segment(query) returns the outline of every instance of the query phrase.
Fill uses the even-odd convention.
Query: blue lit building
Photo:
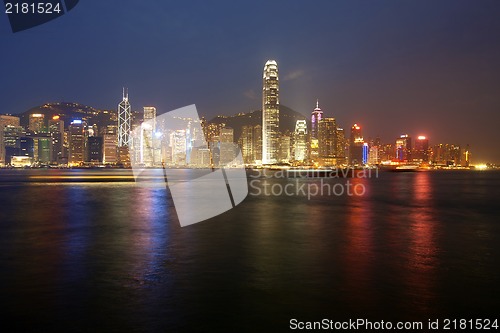
[[[363,145],[362,152],[362,162],[364,165],[368,164],[369,158],[369,147],[368,143],[365,142]]]

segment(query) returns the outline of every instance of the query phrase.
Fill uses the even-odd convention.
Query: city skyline
[[[125,86],[130,87],[136,110],[145,105],[155,105],[161,112],[196,103],[199,111],[209,119],[218,114],[230,114],[260,109],[260,72],[265,59],[275,59],[280,65],[282,103],[309,117],[310,104],[319,98],[324,111],[346,127],[354,123],[362,124],[370,137],[380,136],[386,141],[404,133],[427,136],[438,142],[459,142],[476,148],[475,157],[483,161],[500,161],[495,124],[500,122],[498,90],[500,86],[496,73],[500,72],[499,22],[500,4],[494,0],[473,4],[467,1],[444,1],[437,4],[411,2],[404,5],[389,1],[369,2],[316,2],[309,4],[294,0],[284,7],[277,3],[264,3],[268,11],[261,11],[259,2],[241,4],[193,2],[189,5],[140,3],[139,7],[127,1],[118,3],[110,1],[95,7],[82,3],[68,15],[37,28],[16,34],[16,38],[8,34],[6,17],[0,18],[0,37],[8,51],[0,68],[6,79],[1,82],[2,113],[18,114],[33,106],[56,101],[73,101],[106,109],[115,109],[115,88]],[[126,25],[141,10],[140,24],[133,27]],[[137,61],[143,49],[150,49],[147,61]],[[280,12],[279,20],[270,19],[271,12]],[[77,39],[80,47],[76,53],[71,45]],[[260,21],[270,22],[266,28],[257,25]],[[30,61],[31,54],[36,54],[39,62]],[[166,15],[168,19],[156,20],[160,15]],[[40,36],[48,36],[41,45]],[[382,133],[394,133],[387,137]]]
[[[123,99],[118,105],[117,113],[118,119],[118,134],[117,138],[118,142],[118,147],[123,147],[120,144],[120,138],[123,137],[127,138],[130,130],[128,132],[124,129],[130,128],[131,117],[133,112],[140,113],[137,109],[143,109],[154,108],[156,113],[156,107],[146,106],[136,107],[135,112],[129,100],[128,88],[123,87]],[[316,99],[315,107],[309,115],[310,120],[306,120],[311,124],[311,138],[318,139],[314,137],[315,129],[314,121],[321,120],[321,117],[331,117],[331,112],[324,115],[322,110],[319,106],[319,99]],[[380,135],[361,137],[365,141],[384,138],[381,140],[386,144],[393,143],[396,139],[396,146],[398,138],[408,135],[409,132],[403,130],[399,132],[405,134],[398,134],[394,131],[392,136],[387,133]],[[465,146],[470,147],[470,145],[462,140],[459,141],[445,140],[443,141],[431,141],[435,145],[446,145]],[[473,164],[482,164],[486,163],[497,164],[500,162],[493,160],[489,160],[482,158]],[[409,134],[412,137],[423,137],[430,138],[426,135],[421,135],[427,132],[425,130]],[[229,115],[227,114],[220,114],[216,117],[230,117],[243,114],[242,112],[237,112],[239,113]],[[40,115],[36,113],[31,113],[30,117],[38,118]],[[17,114],[0,114],[4,116],[12,116],[17,117]],[[105,111],[117,111],[96,108],[96,110]],[[51,104],[65,103],[74,104],[70,102],[56,102]],[[81,120],[82,117],[77,117],[72,120]],[[400,159],[397,154],[396,152],[396,159]],[[358,122],[352,126],[358,126]],[[475,149],[471,149],[474,153],[475,156]],[[31,127],[31,120],[28,129]],[[321,114],[318,119],[317,114]],[[306,114],[305,119],[309,118]],[[47,106],[52,103],[46,103]],[[94,107],[89,105],[85,105],[89,107]],[[263,111],[262,110],[253,110],[256,111]],[[126,117],[127,121],[123,121]],[[364,129],[368,128],[364,125]],[[343,130],[340,126],[339,130]],[[273,164],[271,163],[263,163],[266,164]],[[276,63],[273,59],[272,62]],[[265,86],[263,90],[265,92]],[[265,98],[263,94],[263,99]]]
[[[118,105],[117,110],[95,110],[85,116],[54,115],[41,113],[36,108],[24,116],[29,122],[22,127],[20,117],[0,115],[0,125],[5,126],[0,137],[0,161],[8,165],[11,158],[16,165],[30,163],[65,165],[65,160],[71,166],[115,164],[128,166],[131,161],[150,167],[159,167],[165,164],[197,168],[229,164],[235,154],[233,143],[239,143],[245,164],[251,165],[291,163],[296,166],[304,165],[325,166],[372,166],[376,165],[413,164],[429,167],[486,167],[481,163],[471,163],[471,146],[452,143],[430,143],[428,137],[420,135],[412,142],[412,136],[405,134],[398,136],[395,142],[384,142],[379,138],[365,137],[359,124],[352,125],[348,143],[343,127],[339,127],[334,117],[324,117],[318,101],[311,113],[310,127],[305,119],[296,121],[291,128],[273,128],[274,142],[268,146],[276,155],[273,161],[263,161],[260,156],[264,156],[265,115],[262,111],[262,124],[253,125],[243,122],[239,138],[234,136],[234,129],[223,122],[218,124],[202,119],[200,129],[196,130],[187,124],[184,129],[178,128],[177,134],[167,130],[168,124],[162,121],[163,126],[157,127],[157,109],[152,106],[143,106],[142,119],[139,112],[131,112],[128,96],[123,87],[123,100]],[[277,65],[275,61],[267,61],[264,70],[263,93],[263,106],[267,107],[265,101],[271,101],[271,125],[275,125],[278,112]],[[126,111],[129,115],[129,125],[136,129],[130,133],[129,147],[119,145],[121,115]],[[175,147],[178,140],[185,141],[186,150],[180,159],[174,158],[174,149],[170,154],[167,147]],[[209,145],[200,143],[194,144],[202,128]],[[92,116],[107,115],[103,123]],[[202,155],[210,150],[211,162]],[[69,126],[65,131],[63,118]],[[283,116],[289,117],[288,110]],[[269,65],[274,68],[269,71]]]
[[[0,281],[4,328],[21,332],[217,332],[309,330],[469,331],[498,329],[500,236],[498,201],[500,194],[500,93],[500,0],[351,0],[85,1],[75,0],[45,1],[5,0],[0,19],[0,44],[2,48],[0,91],[0,223]]]

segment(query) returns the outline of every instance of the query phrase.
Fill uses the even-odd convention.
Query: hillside
[[[115,112],[110,112],[104,111],[88,106],[76,103],[71,103],[62,102],[58,103],[48,103],[41,106],[34,107],[19,115],[22,126],[28,126],[29,120],[29,115],[37,113],[44,115],[46,120],[51,118],[56,115],[59,115],[64,122],[66,127],[73,120],[78,119],[82,119],[90,121],[99,125],[100,126],[105,126],[109,124],[114,124],[116,121],[116,116]]]
[[[209,121],[209,123],[214,123],[219,124],[224,123],[226,126],[234,129],[234,139],[238,140],[242,132],[242,127],[245,125],[251,125],[253,126],[262,124],[262,110],[257,110],[252,112],[244,114],[239,114],[232,116],[218,116]],[[293,132],[295,128],[296,121],[306,119],[306,117],[300,113],[284,105],[280,105],[280,119],[279,128],[282,133]]]
[[[69,103],[61,102],[59,103],[48,103],[41,106],[34,107],[19,115],[21,119],[21,125],[28,126],[29,118],[29,114],[39,113],[44,115],[46,120],[51,118],[56,115],[59,115],[67,127],[72,120],[79,119],[83,119],[92,124],[97,124],[101,127],[111,124],[116,124],[116,111],[105,111],[96,109],[96,108],[76,103]],[[234,138],[236,141],[240,137],[243,125],[251,125],[253,126],[262,124],[262,110],[258,110],[244,114],[242,113],[230,116],[217,116],[208,122],[219,124],[223,123],[234,129]],[[295,124],[297,120],[303,120],[307,118],[300,113],[284,105],[280,105],[280,122],[279,126],[282,133],[293,132],[295,128]],[[138,118],[142,116],[137,115]]]

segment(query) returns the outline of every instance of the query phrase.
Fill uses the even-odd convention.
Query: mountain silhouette
[[[233,128],[234,132],[234,140],[237,141],[241,135],[243,126],[248,125],[254,126],[257,125],[262,125],[262,110],[257,110],[252,112],[243,114],[243,113],[231,116],[218,116],[210,120],[209,123],[219,124],[224,123],[228,127]],[[295,129],[296,121],[307,119],[304,115],[286,106],[280,104],[279,108],[280,112],[279,117],[279,129],[281,133],[292,133]]]

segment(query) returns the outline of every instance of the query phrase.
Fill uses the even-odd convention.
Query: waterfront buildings
[[[438,144],[433,147],[433,154],[432,160],[433,164],[441,166],[461,166],[462,156],[462,150],[459,145],[451,144]]]

